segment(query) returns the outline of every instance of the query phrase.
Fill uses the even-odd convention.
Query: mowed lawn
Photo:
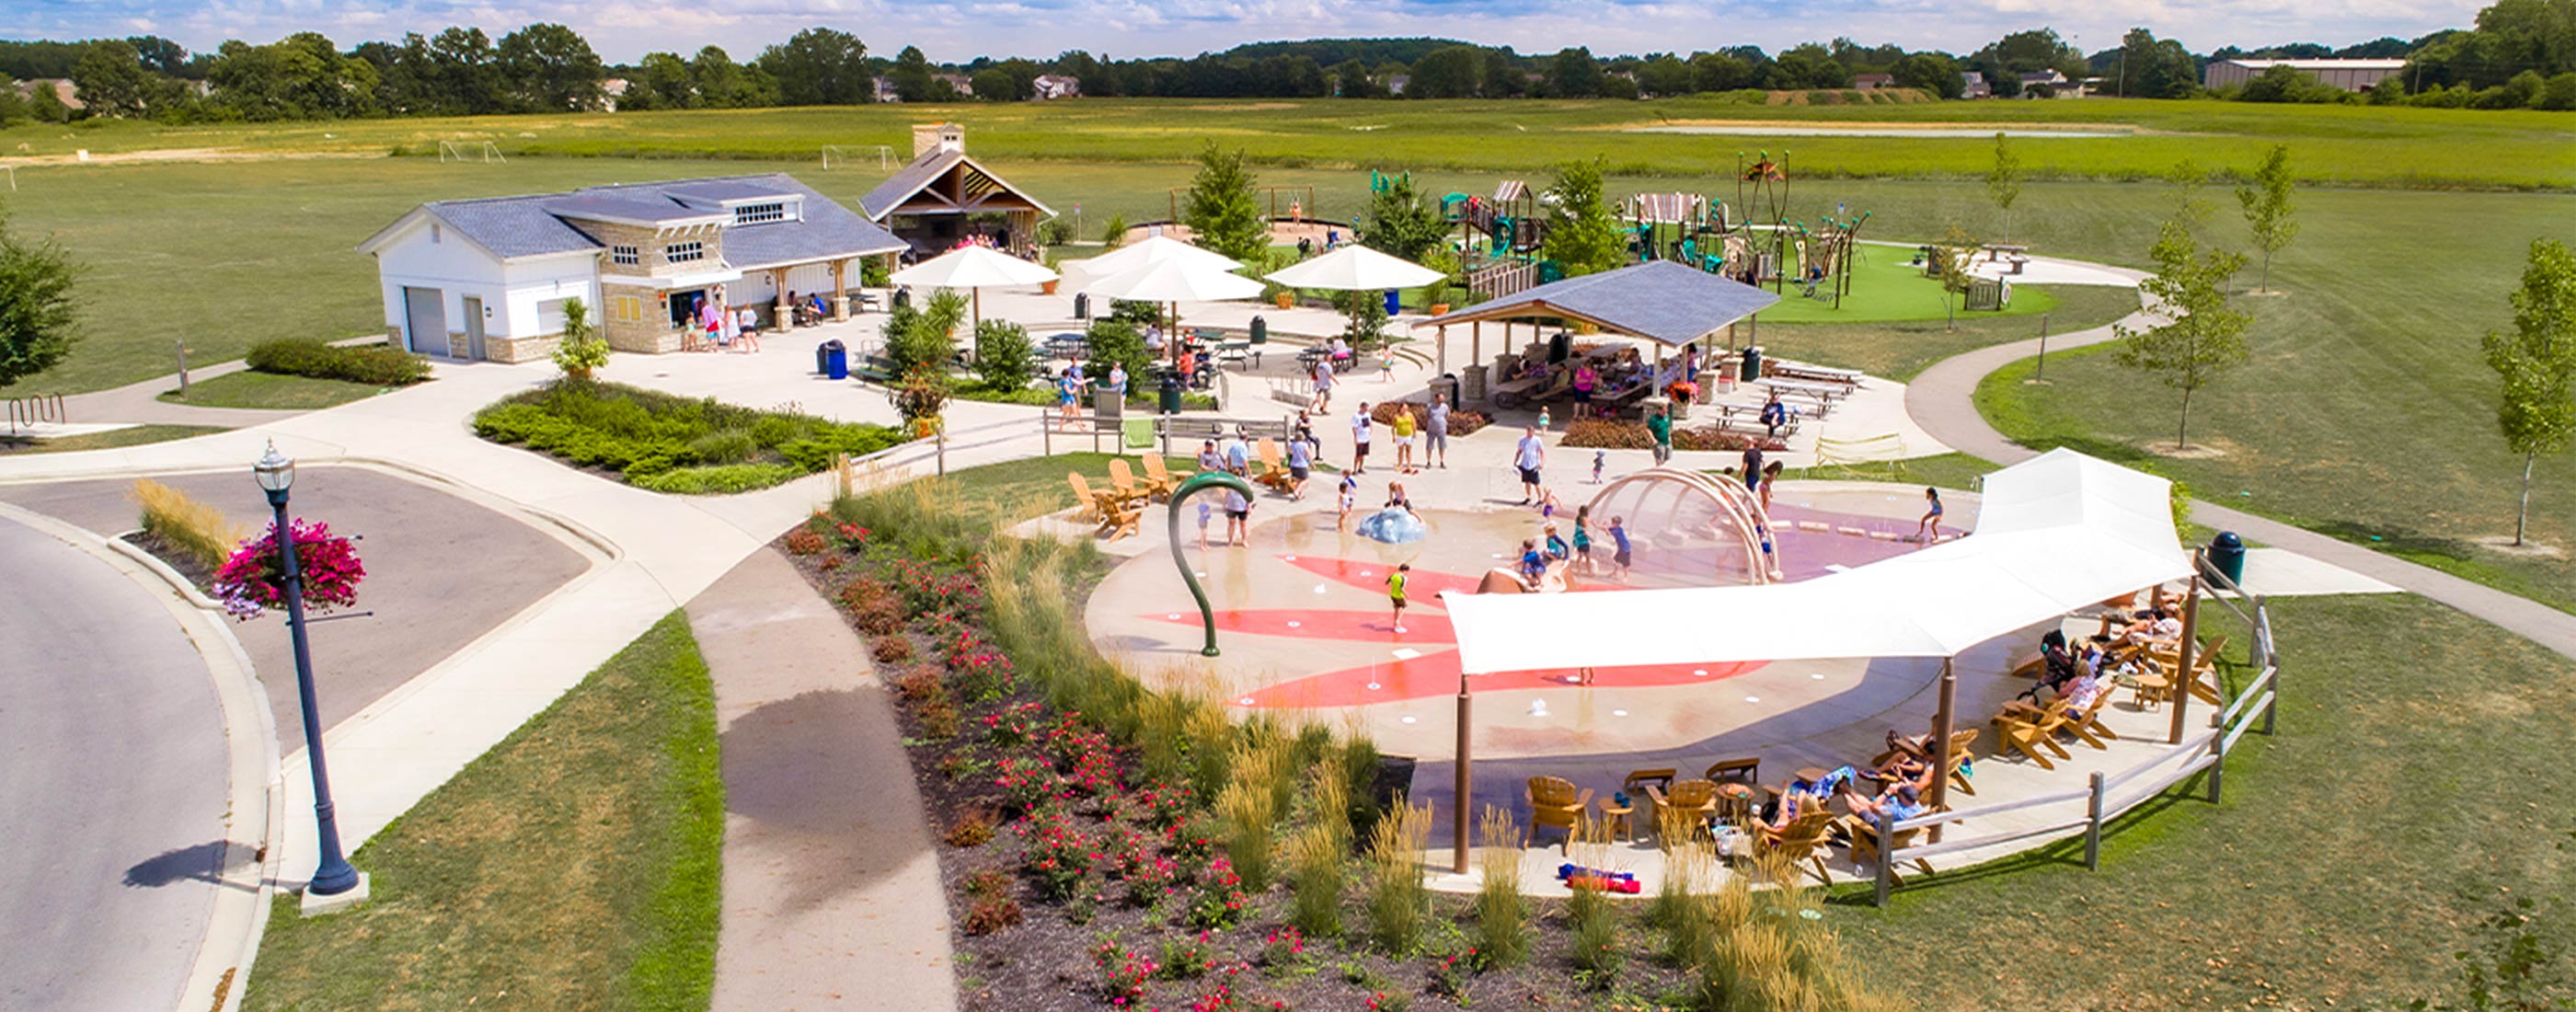
[[[360,848],[350,860],[372,878],[368,903],[326,918],[300,919],[297,896],[278,897],[241,1007],[257,1010],[450,1010],[470,1008],[705,1010],[711,990],[717,929],[724,802],[711,682],[684,616],[674,612]]]
[[[2576,942],[2576,797],[2561,769],[2576,732],[2563,716],[2576,702],[2576,663],[2413,595],[2275,600],[2285,690],[2275,737],[2249,733],[2229,763],[2222,805],[2177,790],[2107,835],[2099,873],[2083,869],[2080,839],[2041,855],[1923,880],[1884,912],[1868,907],[1866,890],[1846,891],[1831,916],[1853,952],[1866,954],[1882,983],[1903,988],[1928,1009],[2398,1009],[2419,996],[2466,1008],[2455,950],[2480,948],[2491,936],[2481,923],[2530,897],[2541,939],[2560,947]],[[2545,969],[2546,994],[2570,997],[2564,962]],[[2215,631],[2242,631],[2224,616]]]

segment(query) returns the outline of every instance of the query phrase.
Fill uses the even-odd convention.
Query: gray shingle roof
[[[704,217],[711,212],[682,205],[676,196],[705,200],[750,196],[803,195],[802,220],[725,227],[722,239],[726,263],[739,268],[903,250],[907,244],[880,227],[788,175],[770,174],[593,187],[567,193],[431,202],[424,209],[470,239],[506,259],[599,249],[602,245],[566,222],[560,214],[596,213],[627,220],[665,221]]]
[[[1476,320],[1544,316],[1551,307],[1587,317],[1620,332],[1677,346],[1693,341],[1780,301],[1773,293],[1671,261],[1653,261],[1605,272],[1562,279],[1433,318],[1435,323],[1461,323]]]
[[[949,148],[908,164],[860,199],[861,209],[869,219],[882,221],[890,211],[951,168],[964,161],[965,157],[962,151]]]

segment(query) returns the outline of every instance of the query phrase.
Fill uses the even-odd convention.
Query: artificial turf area
[[[369,841],[350,860],[373,879],[368,903],[325,918],[302,919],[295,896],[280,896],[272,910],[243,1007],[256,1010],[529,1008],[568,1009],[705,1010],[711,992],[717,927],[724,803],[711,682],[685,618],[676,611]]]

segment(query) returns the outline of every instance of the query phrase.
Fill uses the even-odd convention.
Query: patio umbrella
[[[1322,256],[1290,266],[1266,276],[1268,280],[1293,288],[1311,288],[1346,291],[1373,291],[1424,286],[1445,278],[1442,273],[1360,245],[1345,245]],[[1353,319],[1356,325],[1358,305],[1354,300]]]
[[[1230,271],[1243,265],[1239,262],[1206,249],[1164,236],[1156,235],[1083,262],[1083,270],[1094,278],[1101,279],[1155,263],[1177,260],[1196,266],[1221,271]]]
[[[1177,303],[1232,300],[1256,297],[1263,288],[1260,282],[1211,265],[1208,261],[1175,257],[1153,262],[1088,282],[1082,290],[1095,297],[1173,304],[1171,316],[1175,329],[1178,323]],[[1175,339],[1171,345],[1176,349],[1180,343]]]
[[[1057,279],[1059,274],[1045,266],[1029,262],[980,245],[968,245],[892,273],[890,280],[899,284],[939,288],[968,288],[973,298],[973,323],[980,327],[980,288],[985,287],[1003,287],[1038,284]]]

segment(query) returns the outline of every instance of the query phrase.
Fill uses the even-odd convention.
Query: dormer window
[[[788,205],[782,201],[739,205],[734,208],[734,225],[748,225],[788,220]]]
[[[641,261],[639,248],[632,245],[612,245],[611,249],[610,258],[613,264],[630,266],[639,265]]]
[[[664,261],[671,263],[693,262],[704,258],[703,242],[695,241],[689,241],[669,244],[663,247]]]
[[[433,244],[441,244],[443,241],[443,226],[433,222],[431,232]]]

